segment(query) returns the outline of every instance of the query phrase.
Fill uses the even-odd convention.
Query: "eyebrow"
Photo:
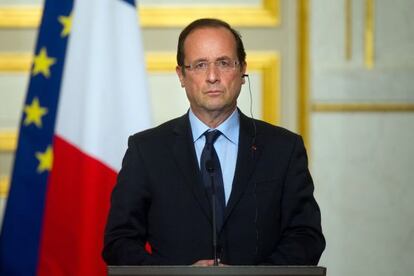
[[[217,58],[216,57],[215,61],[222,60],[232,59],[230,57],[226,56],[221,56]],[[210,61],[206,58],[200,58],[193,61],[194,62],[199,62]]]
[[[206,58],[200,58],[193,61],[194,62],[201,62],[208,61],[208,59]]]
[[[230,57],[226,56],[222,56],[217,58],[216,59],[216,60],[220,60],[231,59]]]

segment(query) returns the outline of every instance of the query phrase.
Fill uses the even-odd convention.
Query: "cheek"
[[[192,97],[197,97],[200,92],[201,89],[200,88],[197,84],[193,83],[189,84],[186,85],[186,90],[188,94],[192,95]]]
[[[187,90],[188,89],[190,91],[199,91],[202,86],[202,82],[199,80],[193,78],[187,77],[184,81],[183,83]]]
[[[235,79],[237,80],[233,80],[230,84],[229,82],[228,88],[231,93],[232,94],[236,94],[240,92],[242,84],[243,84],[243,80],[241,79]]]
[[[186,83],[185,85],[185,89],[187,96],[187,98],[195,101],[199,101],[197,100],[202,96],[201,89],[196,83]]]

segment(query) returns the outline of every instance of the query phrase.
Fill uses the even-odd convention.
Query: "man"
[[[187,114],[149,130],[131,136],[117,183],[112,195],[111,206],[105,236],[104,259],[110,265],[212,265],[215,251],[222,264],[235,265],[264,264],[283,265],[316,265],[325,246],[325,241],[321,231],[320,212],[313,195],[313,183],[307,167],[307,158],[302,139],[289,131],[245,116],[237,108],[237,101],[246,70],[245,51],[239,34],[226,23],[215,19],[201,19],[193,22],[182,31],[178,44],[176,72],[190,102],[190,109]],[[216,211],[217,247],[213,250],[212,209],[213,201]],[[147,242],[151,247],[151,254],[144,249]]]

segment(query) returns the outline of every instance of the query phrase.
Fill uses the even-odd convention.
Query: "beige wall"
[[[226,18],[233,21],[242,34],[248,54],[252,86],[254,113],[259,119],[266,115],[265,108],[277,110],[277,123],[292,130],[300,132],[309,127],[308,140],[311,168],[315,181],[316,195],[321,207],[324,231],[327,238],[327,247],[320,264],[328,267],[328,275],[409,275],[414,269],[410,256],[414,249],[414,235],[413,210],[410,206],[414,193],[413,183],[414,135],[414,88],[413,77],[414,57],[410,49],[414,49],[414,21],[409,14],[414,8],[411,0],[375,0],[374,67],[369,70],[365,67],[364,32],[366,24],[364,1],[280,0],[280,11],[277,24],[269,22],[268,17],[253,16],[241,21],[229,10]],[[147,59],[149,84],[155,124],[186,112],[187,102],[174,73],[174,53],[183,18],[189,20],[191,14],[196,14],[198,10],[186,13],[184,8],[171,13],[176,19],[145,18],[145,11],[154,6],[161,11],[164,7],[153,1],[142,1],[143,40]],[[28,59],[14,54],[10,60],[6,53],[31,54],[36,36],[36,25],[30,22],[20,28],[7,26],[0,16],[0,97],[0,133],[16,133],[27,82]],[[246,1],[229,1],[237,11],[246,12],[240,5],[250,3],[250,10],[266,10],[269,4],[277,1]],[[11,168],[13,151],[1,151],[0,156],[0,176],[9,175]],[[345,40],[345,4],[352,1],[352,12],[349,16],[353,33]],[[298,52],[305,57],[309,54],[310,70],[305,72],[306,62],[297,67]],[[243,110],[247,113],[249,102],[245,86],[240,101]],[[345,53],[346,45],[352,45],[352,57],[346,60]],[[263,102],[270,93],[279,95],[274,102]],[[298,8],[303,8],[311,18],[298,17]],[[0,211],[6,199],[6,193],[0,190]],[[308,33],[297,33],[298,26],[310,27]],[[310,49],[305,42],[297,44],[309,34]],[[298,110],[299,101],[308,98],[307,102]],[[304,87],[298,86],[298,80],[305,80]],[[18,69],[12,72],[9,61]],[[36,15],[36,8],[28,14]],[[203,9],[218,14],[217,10]],[[185,3],[178,1],[168,1],[168,3]]]
[[[319,201],[323,216],[323,226],[327,241],[327,247],[320,264],[328,266],[329,275],[413,275],[414,229],[412,201],[414,197],[414,87],[414,20],[410,12],[414,10],[414,2],[409,0],[388,1],[376,0],[374,10],[373,67],[369,70],[365,62],[365,33],[369,19],[366,15],[366,1],[352,1],[352,9],[349,15],[352,35],[346,40],[346,15],[343,4],[348,1],[330,1],[314,0],[311,6],[311,84],[311,95],[313,110],[311,117],[311,143],[312,169]],[[346,44],[352,46],[352,55],[348,60],[345,54]]]

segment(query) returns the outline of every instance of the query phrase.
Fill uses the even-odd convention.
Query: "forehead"
[[[236,58],[237,54],[236,46],[236,42],[234,37],[232,33],[227,29],[222,27],[208,27],[197,29],[190,33],[185,40],[184,45],[185,60],[203,59],[201,58],[210,59],[214,59],[220,57],[226,56],[232,58]]]

